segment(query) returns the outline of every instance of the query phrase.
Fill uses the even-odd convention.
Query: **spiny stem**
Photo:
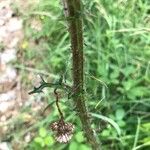
[[[84,63],[83,54],[83,42],[82,23],[82,17],[81,17],[79,12],[81,12],[81,0],[62,0],[65,1],[68,11],[68,16],[66,16],[72,19],[68,19],[69,29],[71,40],[71,44],[73,59],[73,84],[74,94],[73,98],[76,108],[77,113],[79,116],[82,124],[83,130],[86,136],[88,142],[90,143],[93,150],[100,150],[101,148],[99,141],[97,141],[97,139],[94,135],[93,131],[91,127],[91,123],[85,103],[84,99],[83,84],[83,61]],[[65,10],[66,12],[66,7]]]

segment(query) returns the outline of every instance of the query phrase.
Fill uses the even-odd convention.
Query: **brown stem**
[[[83,86],[83,61],[84,63],[83,54],[83,44],[82,21],[82,17],[80,16],[81,10],[81,0],[66,0],[67,7],[68,11],[68,19],[69,29],[71,40],[71,44],[73,59],[73,84],[74,94],[73,98],[76,108],[77,113],[79,116],[82,124],[83,130],[87,139],[88,142],[90,143],[93,150],[101,150],[100,143],[99,143],[94,135],[93,131],[91,127],[91,123],[88,114],[84,99]]]
[[[64,119],[63,114],[61,111],[60,107],[59,106],[59,102],[58,104],[59,100],[59,96],[57,92],[57,89],[54,89],[54,93],[56,97],[56,104],[58,111],[60,115],[60,118],[63,120]]]

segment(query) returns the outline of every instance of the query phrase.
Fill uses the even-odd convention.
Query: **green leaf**
[[[130,89],[127,93],[127,97],[131,99],[136,99],[137,97],[141,97],[147,95],[147,93],[150,91],[145,87],[140,86],[138,87],[134,87]]]
[[[44,138],[44,141],[45,145],[49,146],[52,145],[53,145],[54,141],[53,137],[49,136],[48,136]]]
[[[69,146],[69,150],[79,150],[78,145],[79,144],[75,142],[71,142]]]
[[[119,71],[118,70],[114,70],[110,75],[111,80],[112,79],[115,79],[119,77]]]
[[[115,84],[119,84],[119,80],[115,79],[111,79],[111,83]]]
[[[118,121],[117,122],[120,127],[125,127],[126,123],[126,122],[122,120],[120,120]]]
[[[78,150],[91,150],[91,148],[86,145],[82,144],[80,145]]]
[[[143,96],[144,92],[148,89],[146,89],[143,87],[136,87],[132,88],[129,92],[133,94],[135,96]]]
[[[140,131],[147,132],[147,134],[150,130],[150,122],[146,123],[143,123],[140,128],[142,130]]]
[[[144,143],[150,143],[150,137],[146,137],[142,139],[141,142]]]
[[[128,79],[127,81],[123,81],[122,84],[126,92],[127,91],[128,91],[137,86],[138,86],[138,84],[142,81],[140,80],[136,79],[138,80],[132,79]]]
[[[33,140],[37,143],[40,144],[41,147],[44,147],[45,145],[44,141],[41,137],[37,137]]]
[[[39,130],[39,134],[41,137],[45,137],[47,133],[46,129],[44,128],[40,128]]]
[[[101,135],[105,137],[111,136],[110,135],[110,131],[106,129],[102,131]]]
[[[127,66],[126,68],[122,70],[122,73],[127,77],[131,74],[135,72],[135,67],[131,66]]]
[[[75,137],[78,143],[79,142],[80,143],[84,141],[84,139],[83,132],[78,132],[75,136]]]
[[[124,109],[120,108],[121,109],[117,109],[115,115],[117,120],[122,120],[125,115],[125,113]]]
[[[133,85],[133,81],[131,80],[127,81],[124,81],[123,84],[125,91],[129,91]]]
[[[121,136],[121,130],[117,123],[110,118],[107,117],[99,114],[91,113],[90,112],[91,116],[104,120],[105,121],[106,121],[112,125],[116,130],[119,136],[120,134]]]

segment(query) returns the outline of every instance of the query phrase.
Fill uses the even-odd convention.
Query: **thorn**
[[[85,43],[84,41],[84,45],[87,46],[89,46]]]
[[[38,89],[34,92],[37,93],[45,93],[40,89]]]
[[[69,9],[65,7],[64,10],[67,11]]]
[[[60,79],[59,79],[58,83],[61,85],[63,81],[63,75],[60,75]]]
[[[27,93],[30,95],[34,93],[34,92],[35,91],[31,91]]]
[[[44,93],[43,89],[42,91],[41,89],[40,93]]]
[[[41,83],[45,83],[45,81],[41,75],[40,76],[40,77],[42,81]]]
[[[73,106],[72,111],[75,111],[76,113],[76,107],[74,107]]]

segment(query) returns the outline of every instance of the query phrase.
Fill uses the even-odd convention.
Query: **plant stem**
[[[60,115],[61,120],[64,120],[63,114],[59,106],[59,97],[57,91],[57,87],[55,90],[54,88],[54,93],[56,97],[56,104],[58,111]]]
[[[95,136],[91,127],[91,123],[90,120],[85,103],[84,99],[83,84],[84,83],[83,78],[84,80],[83,73],[83,65],[84,61],[83,54],[83,44],[82,17],[80,16],[81,12],[81,0],[67,0],[64,2],[66,2],[68,14],[68,19],[69,29],[71,40],[72,57],[73,63],[73,89],[74,94],[73,98],[76,108],[77,114],[78,114],[82,124],[83,130],[87,139],[87,140],[90,144],[93,150],[100,150],[100,143],[97,141],[96,136]],[[65,10],[66,12],[66,7]]]

